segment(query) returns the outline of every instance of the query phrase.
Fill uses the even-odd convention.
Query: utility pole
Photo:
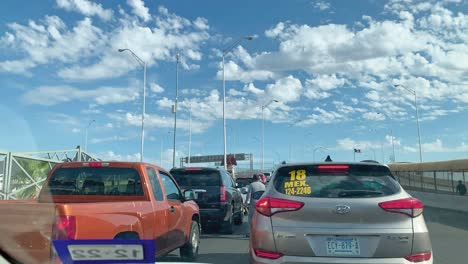
[[[176,148],[176,141],[177,121],[177,115],[178,95],[178,74],[179,58],[179,54],[177,54],[176,57],[176,89],[175,102],[173,110],[174,115],[174,119],[173,146],[173,168],[175,168]]]

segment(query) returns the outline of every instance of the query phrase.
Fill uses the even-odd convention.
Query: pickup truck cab
[[[194,196],[192,190],[187,190],[182,193],[171,175],[161,168],[150,164],[134,162],[69,162],[56,165],[50,173],[43,185],[37,201],[0,201],[0,248],[21,263],[48,263],[57,259],[51,242],[58,239],[67,240],[97,239],[102,240],[125,239],[155,240],[156,249],[155,256],[159,257],[179,248],[182,259],[193,261],[197,258],[200,235],[200,217],[198,205],[192,200]]]

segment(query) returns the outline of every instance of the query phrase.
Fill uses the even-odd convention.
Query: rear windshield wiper
[[[343,190],[345,191],[340,191],[337,196],[340,197],[354,197],[359,196],[376,195],[383,195],[384,193],[380,191],[366,190]]]

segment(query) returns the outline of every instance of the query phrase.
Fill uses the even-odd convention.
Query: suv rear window
[[[249,184],[253,182],[252,178],[238,178],[236,179],[236,183],[237,183],[239,188],[245,187],[249,185],[251,185]]]
[[[275,189],[281,193],[293,196],[313,197],[322,198],[354,198],[377,197],[385,196],[394,194],[400,191],[400,187],[387,167],[383,166],[361,165],[352,164],[350,165],[322,164],[324,165],[302,165],[283,167],[278,169],[274,182]]]
[[[201,187],[208,186],[221,186],[221,177],[219,171],[211,170],[175,170],[170,172],[177,182],[179,186],[197,186]]]
[[[135,169],[127,168],[60,168],[54,172],[49,181],[46,192],[55,195],[104,195],[117,196],[121,195],[130,196],[139,196],[143,195],[143,191],[139,174]]]

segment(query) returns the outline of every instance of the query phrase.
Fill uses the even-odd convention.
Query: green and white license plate
[[[102,260],[143,260],[144,256],[144,251],[142,245],[129,245],[121,244],[119,245],[68,245],[68,250],[73,261],[79,261]]]
[[[358,238],[350,237],[331,237],[326,239],[326,245],[327,255],[332,256],[356,256],[360,255],[360,247]]]

